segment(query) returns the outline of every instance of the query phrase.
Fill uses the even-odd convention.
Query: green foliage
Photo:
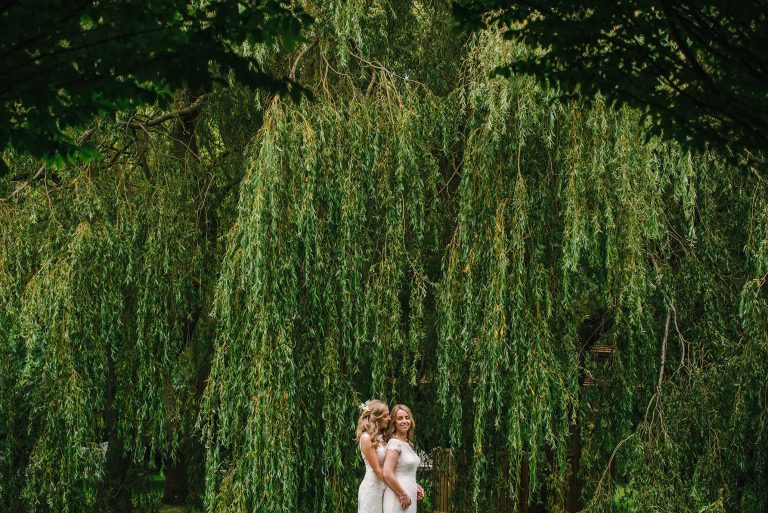
[[[199,156],[179,154],[171,138],[140,132],[132,142],[127,135],[100,133],[95,137],[114,141],[128,159],[117,164],[112,156],[93,165],[65,168],[61,174],[62,184],[46,181],[0,203],[3,226],[0,254],[1,299],[0,336],[3,346],[2,382],[10,392],[2,397],[2,438],[3,476],[0,503],[5,511],[118,511],[155,509],[161,496],[151,490],[149,473],[188,447],[197,413],[196,402],[207,365],[207,337],[210,273],[216,253],[216,226],[229,218],[226,195],[242,173],[240,159],[216,146],[247,137],[223,125],[199,123]],[[236,89],[209,99],[208,109],[229,109],[238,98]],[[207,130],[222,134],[211,144],[203,144]]]
[[[174,210],[157,195],[150,202],[136,195],[129,203],[110,196],[101,186],[119,195],[125,186],[109,179],[94,183],[80,183],[77,192],[53,212],[38,211],[34,235],[43,239],[57,237],[61,242],[42,255],[34,275],[29,276],[19,300],[22,306],[11,334],[13,340],[23,341],[25,354],[17,385],[22,400],[31,404],[23,435],[32,444],[26,462],[23,496],[35,510],[78,511],[97,502],[106,472],[119,470],[107,467],[105,457],[124,453],[131,462],[153,461],[156,450],[167,445],[168,424],[177,414],[177,405],[169,394],[185,377],[177,374],[183,336],[181,312],[189,311],[188,303],[194,300],[192,283],[199,266],[197,254],[169,251],[170,244],[190,245],[195,225],[162,222]],[[167,200],[179,201],[172,194]]]
[[[765,7],[762,2],[741,2],[737,4],[723,0],[671,2],[638,1],[609,3],[600,1],[574,2],[553,1],[513,2],[494,0],[455,0],[455,11],[463,26],[480,31],[485,22],[504,24],[506,38],[514,38],[537,50],[519,60],[502,62],[499,68],[506,73],[530,73],[543,82],[561,87],[567,94],[578,93],[581,99],[589,101],[600,94],[611,102],[640,109],[652,119],[652,131],[674,139],[686,147],[696,148],[711,147],[723,157],[736,157],[754,163],[764,163],[766,146],[764,134],[768,131],[767,77],[763,48],[768,44]]]
[[[215,82],[225,81],[231,76],[244,83],[270,90],[289,91],[291,84],[273,76],[239,50],[244,45],[271,43],[277,39],[290,46],[297,40],[301,23],[309,20],[299,9],[290,9],[281,1],[173,1],[151,2],[128,0],[89,1],[70,3],[53,0],[14,2],[3,14],[0,41],[0,103],[3,113],[0,119],[0,150],[12,146],[16,151],[44,159],[60,168],[67,162],[94,159],[93,147],[76,140],[66,128],[84,126],[95,116],[162,101],[167,104],[173,92],[182,87],[198,92],[210,90]],[[0,176],[7,171],[6,164],[0,159]]]
[[[317,23],[297,52],[252,47],[268,70],[294,74],[317,98],[297,105],[278,96],[225,87],[208,96],[195,116],[173,120],[173,126],[134,128],[124,120],[98,126],[93,136],[106,151],[93,165],[66,165],[0,202],[0,384],[0,506],[7,511],[125,511],[157,508],[151,477],[161,465],[168,472],[174,455],[185,457],[208,512],[353,511],[362,467],[353,437],[357,403],[371,396],[414,406],[419,449],[450,448],[460,477],[451,500],[457,512],[495,511],[512,496],[562,511],[572,470],[584,481],[583,500],[588,511],[764,511],[768,502],[766,476],[768,189],[759,175],[731,168],[709,154],[694,154],[649,135],[640,112],[613,109],[602,96],[585,105],[564,102],[529,77],[490,78],[491,70],[532,52],[491,29],[464,41],[447,31],[446,3],[373,1],[306,4]],[[18,156],[13,169],[27,175],[36,165]],[[581,465],[568,455],[576,436]]]
[[[350,103],[329,100],[299,108],[277,103],[269,111],[255,145],[249,171],[241,189],[238,220],[228,235],[228,248],[217,290],[216,317],[219,327],[217,349],[205,398],[209,508],[236,511],[294,511],[298,504],[311,511],[341,511],[351,509],[356,495],[353,462],[358,462],[351,436],[361,395],[390,396],[392,386],[402,381],[415,386],[424,338],[424,306],[427,284],[424,256],[435,252],[441,212],[437,201],[441,182],[438,161],[444,150],[426,144],[443,138],[442,128],[430,120],[443,117],[439,106],[419,100],[415,93],[405,91],[402,96],[403,108],[394,109],[383,92]]]
[[[766,348],[766,306],[764,284],[765,209],[767,191],[764,183],[734,178],[723,180],[718,177],[725,171],[716,164],[710,162],[691,178],[697,190],[697,216],[711,222],[693,223],[700,228],[696,239],[687,244],[675,239],[680,232],[674,233],[665,255],[668,266],[660,287],[671,310],[673,321],[669,328],[670,351],[667,362],[667,375],[633,437],[628,440],[624,458],[617,458],[617,470],[630,492],[632,511],[647,509],[649,505],[660,511],[760,511],[766,506],[766,453],[761,449],[766,443]],[[738,219],[751,219],[748,224]]]
[[[396,79],[369,96],[360,95],[361,84],[342,74],[331,95],[299,109],[276,103],[257,140],[219,287],[217,354],[206,398],[209,457],[208,505],[214,510],[342,510],[353,507],[355,481],[344,466],[354,459],[354,447],[346,440],[359,396],[384,396],[398,401],[436,383],[438,403],[423,403],[417,411],[440,424],[426,444],[449,444],[463,468],[471,468],[467,486],[457,487],[453,502],[462,510],[485,511],[521,489],[522,467],[528,467],[532,497],[547,493],[556,508],[570,463],[565,458],[575,424],[583,426],[583,475],[591,508],[611,506],[613,482],[627,483],[628,508],[693,509],[718,498],[759,511],[766,501],[754,493],[764,478],[759,463],[734,481],[712,478],[739,462],[720,463],[699,437],[690,438],[685,457],[674,452],[657,461],[646,454],[663,451],[662,436],[688,437],[691,417],[674,399],[712,393],[712,384],[681,379],[715,363],[707,343],[712,332],[665,327],[665,312],[674,307],[676,324],[703,317],[716,330],[736,337],[763,332],[762,325],[736,323],[740,292],[753,278],[740,270],[745,233],[731,219],[756,219],[742,207],[765,202],[762,185],[704,157],[696,157],[647,136],[638,113],[610,110],[599,98],[589,110],[559,103],[553,94],[520,77],[509,81],[487,78],[491,69],[526,50],[488,34],[467,47],[459,86],[443,97]],[[729,428],[704,415],[712,434],[727,429],[763,430],[759,393]],[[683,368],[671,374],[668,361],[684,357],[676,338],[700,341],[686,350]],[[608,362],[597,361],[589,348],[597,343],[615,348]],[[744,371],[728,370],[720,386],[731,391]],[[725,265],[734,273],[725,295],[718,272]],[[658,392],[662,339],[667,373]],[[415,130],[403,122],[427,107]],[[436,253],[442,269],[425,271]],[[396,168],[409,185],[389,177]],[[597,384],[580,389],[586,374]],[[617,474],[604,475],[610,458]],[[446,194],[432,207],[431,194]],[[409,155],[432,157],[418,164]],[[421,318],[435,324],[420,328]],[[280,476],[265,483],[263,475]]]

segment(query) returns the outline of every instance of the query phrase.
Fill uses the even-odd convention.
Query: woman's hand
[[[423,488],[419,485],[417,483],[417,500],[419,501],[423,500],[425,496]]]
[[[402,509],[406,509],[412,504],[412,500],[408,494],[404,494],[404,495],[400,497],[400,504]]]

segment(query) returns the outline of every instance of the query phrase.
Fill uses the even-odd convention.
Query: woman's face
[[[396,413],[395,424],[396,429],[397,433],[403,435],[407,435],[411,425],[411,420],[410,416],[406,411],[402,409],[398,409]]]
[[[380,431],[381,431],[385,430],[391,421],[391,417],[390,414],[389,409],[385,409],[385,414],[378,422],[378,427]]]

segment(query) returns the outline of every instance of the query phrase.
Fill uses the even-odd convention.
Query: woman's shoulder
[[[375,445],[379,445],[386,444],[382,435],[378,435],[372,436],[369,432],[364,432],[360,434],[359,439],[360,441],[367,440]]]
[[[395,437],[392,437],[387,443],[387,449],[399,452],[402,452],[404,442]]]

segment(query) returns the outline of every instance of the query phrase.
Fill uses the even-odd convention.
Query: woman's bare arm
[[[373,442],[369,436],[361,436],[360,441],[361,453],[372,469],[377,478],[381,480],[384,480],[383,470],[379,462]]]
[[[406,502],[404,507],[410,505],[412,499],[407,494],[396,477],[394,471],[400,454],[397,450],[388,449],[386,455],[384,463],[384,479],[386,483],[399,498],[400,498],[402,507],[405,499]]]

